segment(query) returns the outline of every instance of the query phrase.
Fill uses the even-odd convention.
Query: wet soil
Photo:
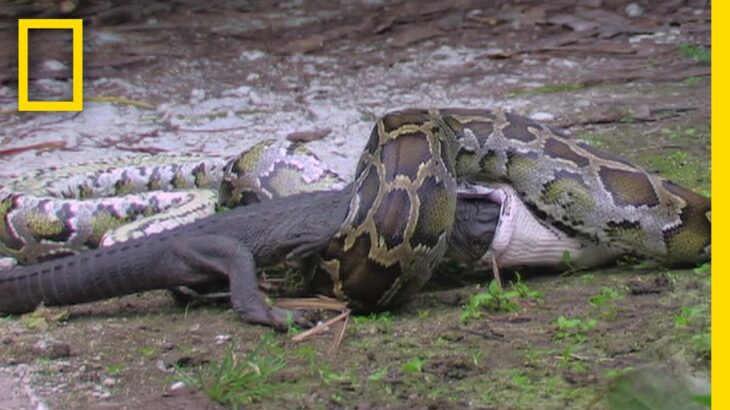
[[[468,106],[508,109],[566,129],[573,136],[625,156],[650,169],[706,195],[710,195],[709,6],[705,1],[636,2],[591,0],[578,2],[412,2],[353,1],[343,2],[145,2],[87,1],[65,14],[55,7],[73,2],[0,5],[0,178],[40,167],[142,152],[240,152],[262,138],[309,139],[308,146],[346,177],[352,176],[355,162],[376,117],[388,111],[408,107]],[[88,409],[226,408],[234,405],[211,401],[215,385],[210,370],[230,356],[253,376],[236,400],[263,408],[472,408],[499,409],[608,408],[607,393],[616,377],[633,368],[661,366],[679,374],[709,379],[709,269],[675,270],[624,263],[617,267],[586,272],[522,272],[520,283],[543,294],[538,300],[520,298],[515,311],[480,311],[481,317],[463,320],[470,297],[482,292],[492,274],[443,267],[434,282],[403,309],[388,315],[352,319],[340,348],[330,352],[330,332],[298,343],[262,327],[243,324],[225,306],[180,307],[163,291],[63,309],[52,309],[46,318],[0,318],[0,408],[36,408],[38,402],[55,409]],[[83,113],[17,113],[17,17],[81,17],[85,19],[85,105]],[[45,32],[31,34],[31,96],[35,99],[68,99],[71,45],[66,34]],[[202,388],[184,377],[202,377]]]

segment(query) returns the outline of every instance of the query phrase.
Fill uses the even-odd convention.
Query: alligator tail
[[[180,278],[154,268],[170,253],[169,241],[155,241],[132,240],[127,242],[33,265],[20,267],[5,271],[0,271],[0,312],[17,314],[32,311],[42,304],[49,306],[77,304],[154,289],[170,288],[182,284]]]

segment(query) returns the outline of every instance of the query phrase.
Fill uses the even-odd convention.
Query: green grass
[[[688,43],[684,43],[679,45],[679,54],[684,58],[690,59],[704,65],[710,65],[711,61],[711,55],[710,50],[702,46],[692,44]]]
[[[705,303],[698,305],[681,307],[679,313],[674,316],[675,327],[679,330],[680,338],[687,340],[692,349],[696,358],[709,363],[711,356],[710,317],[709,306]]]
[[[698,77],[689,77],[685,79],[684,78],[683,82],[686,86],[691,87],[697,86],[701,84],[702,84],[702,79]]]
[[[581,140],[590,145],[597,148],[601,148],[605,147],[605,142],[603,141],[603,137],[599,134],[590,133],[586,133],[579,136],[578,140]]]
[[[286,366],[283,349],[277,345],[272,335],[264,335],[254,349],[241,356],[230,350],[218,361],[212,361],[206,365],[200,365],[193,373],[176,368],[177,378],[187,384],[201,389],[211,400],[231,408],[238,408],[271,395],[282,384],[273,382],[272,378]]]
[[[361,315],[353,316],[352,319],[353,326],[355,330],[363,328],[374,328],[379,333],[388,333],[392,331],[394,324],[394,316],[391,312],[385,311],[386,312],[373,313],[369,315]]]
[[[710,408],[710,404],[709,383],[698,380],[690,382],[688,375],[669,368],[648,366],[637,369],[634,369],[624,372],[613,379],[607,390],[600,398],[604,400],[610,410],[654,410],[665,409],[700,410]]]
[[[692,157],[685,151],[676,150],[670,153],[654,154],[645,156],[639,160],[647,167],[649,171],[656,172],[668,179],[684,186],[699,190],[699,192],[704,193],[709,191],[709,182],[708,173],[709,164]]]
[[[493,382],[480,385],[475,387],[482,393],[480,404],[490,408],[536,409],[551,408],[577,408],[586,409],[595,395],[593,388],[569,383],[560,375],[553,373],[546,373],[524,368],[516,368],[512,369],[498,369],[493,371]]]

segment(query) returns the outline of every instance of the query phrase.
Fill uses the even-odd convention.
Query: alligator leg
[[[173,247],[173,254],[180,264],[176,267],[187,274],[193,274],[197,272],[215,273],[227,276],[230,282],[231,302],[234,310],[245,322],[268,325],[284,331],[291,323],[307,327],[309,324],[300,313],[295,312],[267,305],[258,290],[255,263],[252,253],[238,240],[232,237],[221,235],[199,235],[186,238],[181,238],[176,241]]]

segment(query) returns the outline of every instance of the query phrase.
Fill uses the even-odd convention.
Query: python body
[[[442,110],[410,110],[388,114],[378,121],[359,163],[347,214],[343,223],[320,255],[334,293],[362,310],[382,309],[399,304],[423,284],[444,252],[452,226],[456,204],[456,178],[471,178],[496,184],[486,196],[502,203],[502,218],[491,252],[506,264],[518,264],[524,256],[514,248],[525,238],[513,222],[515,215],[523,215],[550,243],[550,258],[557,259],[564,253],[553,242],[563,243],[588,264],[599,263],[599,259],[626,254],[645,256],[669,263],[684,263],[707,259],[709,254],[709,200],[644,171],[622,159],[563,136],[559,132],[520,116],[483,110],[446,109]],[[550,263],[559,261],[544,259],[524,262]]]

